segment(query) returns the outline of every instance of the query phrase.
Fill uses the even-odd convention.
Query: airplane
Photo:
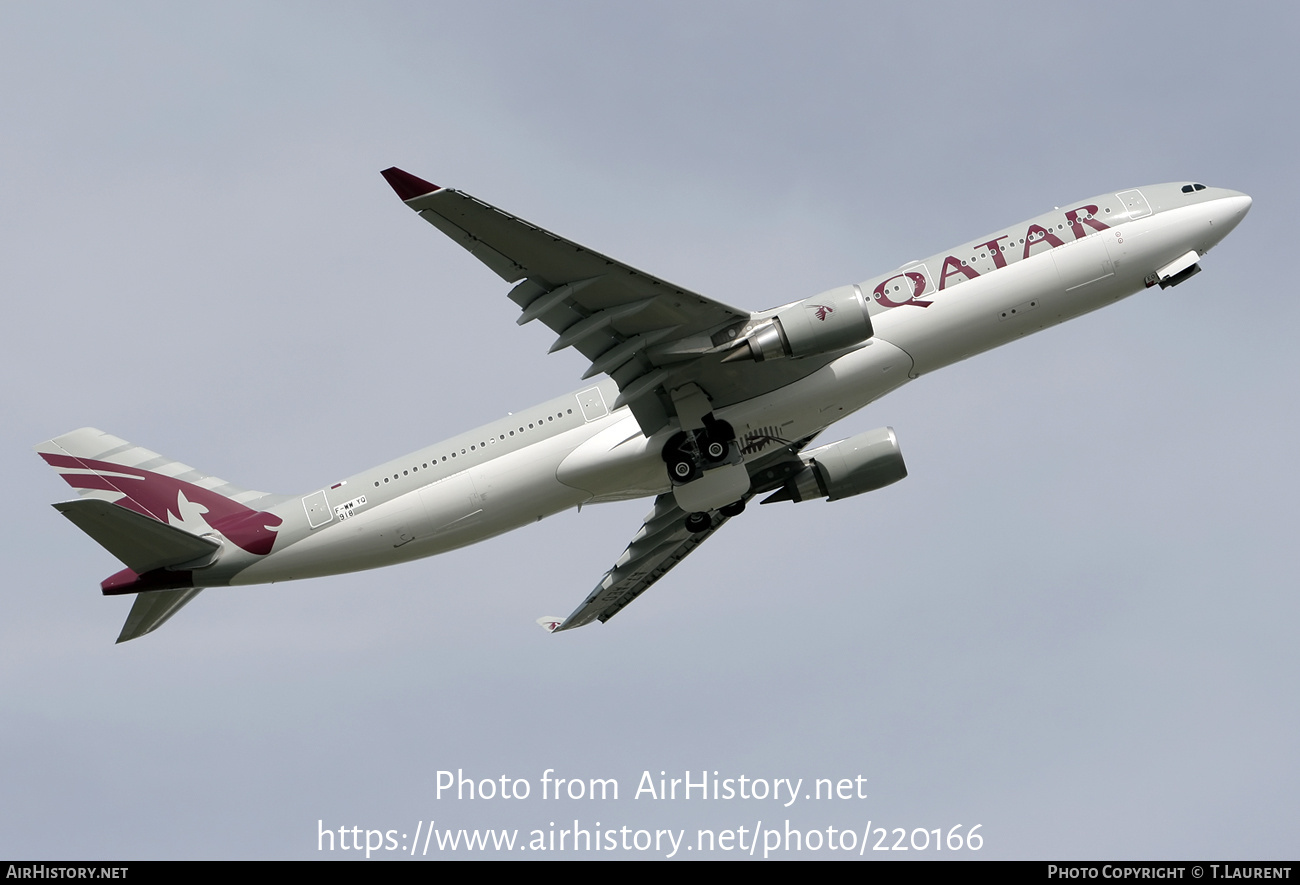
[[[52,505],[127,566],[101,582],[102,594],[136,596],[117,642],[152,633],[205,588],[296,580],[392,565],[460,548],[583,504],[654,496],[652,508],[622,554],[570,616],[538,619],[555,633],[612,618],[760,495],[763,503],[845,499],[879,489],[908,475],[896,434],[889,426],[810,448],[827,427],[917,377],[1156,286],[1175,287],[1200,272],[1200,259],[1241,222],[1253,202],[1246,194],[1193,182],[1159,184],[1107,193],[1061,207],[874,278],[756,313],[731,307],[606,257],[455,189],[439,187],[393,166],[381,173],[402,202],[505,280],[522,324],[538,320],[557,334],[551,352],[572,346],[590,361],[586,387],[304,494],[282,495],[244,489],[96,429],[86,427],[41,443],[34,448],[82,497]]]

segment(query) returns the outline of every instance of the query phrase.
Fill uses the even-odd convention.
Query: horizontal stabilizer
[[[55,508],[137,574],[144,574],[155,569],[205,559],[217,551],[220,544],[103,500],[85,498],[77,500],[53,504]]]
[[[116,643],[121,643],[137,638],[155,630],[201,592],[201,588],[186,588],[143,593],[138,594]]]

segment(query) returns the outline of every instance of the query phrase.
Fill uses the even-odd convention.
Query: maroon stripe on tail
[[[255,510],[210,490],[160,474],[112,463],[41,452],[47,463],[56,468],[93,470],[94,474],[61,474],[73,488],[117,491],[125,496],[118,505],[169,524],[171,515],[183,523],[185,516],[181,510],[181,498],[199,506],[204,521],[242,549],[256,555],[265,555],[271,552],[282,519],[268,512]]]

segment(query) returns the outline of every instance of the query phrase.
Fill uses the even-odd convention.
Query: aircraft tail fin
[[[282,519],[266,510],[287,498],[244,489],[93,428],[83,428],[35,446],[38,452],[83,498],[54,505],[64,515],[127,566],[101,583],[105,595],[139,593],[118,641],[125,641],[156,629],[197,594],[194,571],[214,562],[226,542],[259,556],[271,552]]]
[[[156,568],[200,559],[209,551],[202,540],[192,541],[184,536],[206,536],[219,545],[218,535],[253,555],[265,555],[272,550],[282,519],[266,509],[289,499],[283,496],[248,490],[98,430],[85,427],[35,446],[42,458],[86,500],[57,506],[62,513],[134,569],[133,560]],[[138,515],[142,520],[115,512],[114,508]],[[152,527],[145,519],[160,524]]]
[[[245,489],[112,435],[94,428],[81,428],[35,446],[36,451],[82,496],[106,500],[166,522],[168,507],[175,508],[174,495],[160,501],[169,486],[189,485],[205,490],[253,509],[263,509],[286,498],[281,496]],[[114,483],[112,479],[147,480],[147,474],[172,482]],[[144,491],[145,495],[133,495],[132,491]]]

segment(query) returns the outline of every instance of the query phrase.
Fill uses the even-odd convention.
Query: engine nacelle
[[[880,489],[905,477],[907,472],[893,428],[884,427],[802,453],[806,466],[787,481],[784,486],[762,503],[790,500],[798,502],[822,497],[833,501]]]
[[[796,358],[823,354],[851,347],[873,337],[873,328],[867,309],[867,302],[856,284],[834,289],[784,308],[748,337],[727,359],[734,360],[749,358],[758,361],[789,357]]]

